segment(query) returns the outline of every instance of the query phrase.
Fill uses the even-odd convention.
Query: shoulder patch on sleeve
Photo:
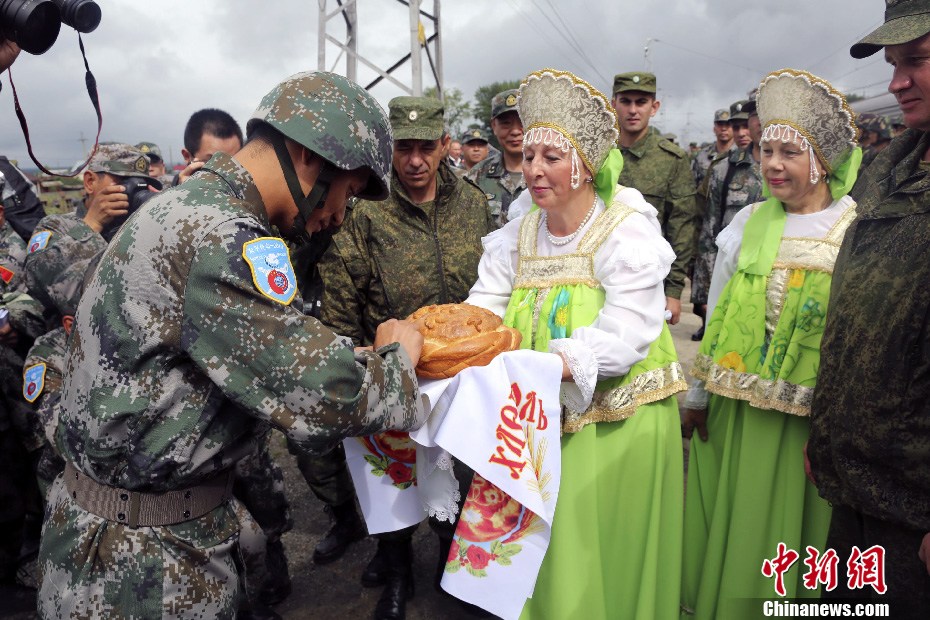
[[[289,305],[293,299],[297,289],[296,278],[289,256],[289,250],[282,239],[273,237],[261,237],[247,242],[243,244],[242,255],[249,266],[256,289],[266,297],[284,305]]]
[[[0,266],[0,278],[4,283],[9,284],[12,280],[15,275],[13,271],[1,265]]]
[[[28,243],[28,253],[33,253],[44,249],[47,245],[52,235],[52,231],[44,230],[33,234]]]
[[[34,402],[41,394],[43,390],[46,370],[46,363],[39,363],[24,369],[23,397],[30,403]]]
[[[663,139],[658,142],[660,148],[674,155],[679,158],[683,158],[686,157],[686,152],[682,148],[667,140]]]

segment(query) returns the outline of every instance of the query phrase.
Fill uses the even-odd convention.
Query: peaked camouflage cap
[[[749,100],[740,100],[731,104],[729,114],[729,122],[742,121],[748,121],[749,115]]]
[[[473,141],[481,141],[485,143],[489,143],[489,140],[486,132],[479,128],[476,128],[465,131],[462,135],[460,141],[463,145]]]
[[[386,113],[371,95],[360,86],[344,77],[330,72],[312,71],[294,75],[281,82],[265,96],[247,124],[247,134],[251,133],[257,121],[265,122],[287,137],[309,149],[340,169],[349,171],[365,167],[372,172],[367,186],[357,197],[375,200],[387,198],[391,168],[393,137]]]
[[[517,103],[518,93],[518,89],[509,89],[496,94],[491,101],[491,118],[493,119],[505,113],[512,111],[518,112]]]
[[[129,144],[113,142],[100,143],[86,169],[96,173],[102,172],[121,177],[138,177],[150,180],[155,185],[160,187],[159,182],[149,175],[149,161],[140,150]]]
[[[638,91],[652,94],[656,94],[657,90],[657,80],[655,74],[648,72],[630,72],[618,74],[614,77],[613,94],[630,91]]]
[[[142,153],[148,157],[150,161],[164,161],[159,147],[155,144],[150,142],[141,142],[135,145]]]
[[[389,102],[390,123],[396,141],[409,139],[433,141],[441,138],[444,132],[444,106],[440,100],[429,97],[397,96]]]
[[[725,109],[718,109],[714,115],[714,123],[727,123],[730,119],[730,114],[729,110]]]
[[[917,39],[930,32],[930,0],[885,0],[886,6],[884,24],[850,47],[850,54],[855,58],[863,58],[873,55],[885,46],[903,44]]]

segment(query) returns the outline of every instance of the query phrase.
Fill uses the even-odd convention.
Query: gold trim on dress
[[[680,363],[676,361],[666,366],[647,371],[632,378],[630,383],[600,392],[595,392],[590,406],[584,413],[566,409],[563,414],[562,433],[572,433],[580,431],[583,427],[591,423],[620,421],[632,417],[640,406],[656,402],[688,389]]]
[[[726,368],[715,363],[709,355],[698,354],[691,373],[696,378],[705,381],[705,391],[736,400],[742,400],[757,408],[773,410],[803,417],[809,416],[814,389],[813,387],[800,386],[783,380],[768,380],[749,373],[738,372],[731,368]]]

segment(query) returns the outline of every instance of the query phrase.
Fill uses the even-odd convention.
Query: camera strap
[[[78,175],[89,162],[96,152],[102,127],[102,114],[100,108],[96,82],[95,78],[89,66],[80,32],[78,35],[79,45],[86,71],[85,76],[85,81],[89,97],[96,112],[98,125],[94,146],[85,161],[70,174],[55,173],[46,168],[34,155],[30,139],[27,122],[19,101],[15,85],[12,78],[12,68],[8,68],[8,77],[13,93],[15,111],[20,123],[30,157],[40,170],[49,175],[65,177],[73,177]]]

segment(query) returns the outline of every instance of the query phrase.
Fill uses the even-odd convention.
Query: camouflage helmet
[[[251,134],[258,121],[265,122],[285,136],[309,149],[340,169],[349,171],[365,167],[372,172],[367,186],[358,196],[379,201],[387,197],[392,161],[393,137],[386,113],[373,97],[357,84],[340,75],[321,71],[314,71],[296,74],[281,82],[265,96],[247,124],[247,134]]]

